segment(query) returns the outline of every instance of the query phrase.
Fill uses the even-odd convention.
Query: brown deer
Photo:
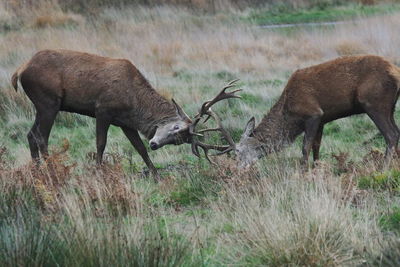
[[[366,55],[343,57],[317,65],[298,70],[291,76],[280,98],[267,115],[265,115],[260,124],[256,127],[254,117],[249,120],[239,143],[235,149],[240,168],[249,166],[259,158],[272,152],[278,151],[284,146],[292,142],[301,133],[305,131],[302,152],[303,156],[302,161],[306,165],[312,147],[314,161],[319,160],[319,152],[324,124],[334,120],[356,114],[365,113],[370,117],[384,137],[387,144],[385,159],[390,158],[397,149],[400,132],[395,122],[393,115],[399,94],[400,76],[400,69],[379,56]]]
[[[32,157],[35,162],[39,159],[39,150],[43,157],[47,157],[49,135],[58,111],[64,111],[76,113],[96,118],[96,139],[97,151],[96,162],[101,164],[107,138],[107,132],[110,125],[119,126],[141,156],[152,173],[158,178],[156,170],[139,135],[138,131],[150,140],[150,148],[154,150],[168,144],[193,143],[194,153],[199,145],[206,148],[206,144],[197,141],[193,142],[193,135],[201,135],[194,132],[193,122],[172,98],[172,104],[154,90],[149,83],[130,61],[123,59],[116,59],[68,50],[44,50],[35,54],[30,61],[20,67],[12,77],[12,85],[17,91],[19,80],[25,92],[34,105],[37,112],[34,124],[27,136]],[[233,94],[239,90],[229,93],[224,92],[234,84],[230,84],[215,97],[215,102],[228,98],[238,98]],[[208,145],[210,149],[225,150],[227,146],[218,146]],[[198,114],[195,118],[199,120],[204,114]]]

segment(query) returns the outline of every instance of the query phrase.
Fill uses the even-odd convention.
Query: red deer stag
[[[381,57],[369,55],[343,57],[317,65],[298,70],[291,76],[280,98],[267,115],[265,115],[260,124],[256,127],[254,117],[249,120],[239,143],[235,149],[240,168],[249,166],[259,158],[274,151],[278,151],[285,145],[293,142],[296,137],[304,131],[304,136],[302,152],[303,156],[302,163],[306,165],[312,147],[314,161],[318,160],[320,146],[324,124],[334,120],[356,114],[365,113],[370,117],[384,137],[387,144],[385,158],[389,160],[397,149],[400,132],[393,117],[396,102],[399,96],[400,74],[400,69]]]
[[[25,92],[36,108],[36,118],[33,126],[27,136],[32,157],[36,162],[39,158],[39,150],[43,157],[48,156],[48,141],[50,132],[58,111],[64,111],[76,113],[96,118],[96,139],[97,151],[96,162],[101,164],[107,138],[107,132],[110,124],[119,126],[141,156],[153,175],[158,176],[155,168],[138,133],[138,131],[150,140],[150,148],[154,150],[168,144],[193,143],[195,149],[200,145],[192,136],[200,134],[194,132],[193,122],[185,113],[174,100],[170,102],[156,92],[144,77],[129,60],[121,59],[114,59],[80,52],[65,50],[43,50],[34,55],[30,61],[20,67],[12,77],[12,85],[17,90],[19,80]],[[219,101],[227,98],[238,98],[233,94],[239,90],[229,93],[225,93],[226,88],[234,87],[233,83],[225,87],[215,99]],[[210,149],[223,150],[227,147],[209,145]],[[195,118],[197,122],[204,114],[199,113]]]

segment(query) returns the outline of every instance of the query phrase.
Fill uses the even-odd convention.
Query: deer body
[[[368,55],[366,56],[352,56],[339,58],[325,63],[298,70],[290,78],[281,96],[278,101],[257,127],[255,127],[254,117],[249,121],[240,142],[236,147],[236,152],[242,167],[247,166],[260,157],[271,152],[280,150],[284,145],[292,142],[300,133],[305,132],[303,144],[303,163],[307,162],[312,147],[314,160],[319,160],[319,150],[324,124],[334,120],[356,114],[365,113],[371,118],[385,138],[387,145],[386,156],[391,155],[396,148],[400,134],[393,117],[395,106],[399,94],[400,74],[400,69],[381,57]]]
[[[168,101],[154,90],[148,82],[132,63],[124,59],[115,59],[84,53],[66,50],[43,50],[34,55],[31,60],[19,68],[12,77],[12,85],[17,90],[17,84],[18,78],[25,92],[34,105],[37,112],[34,124],[28,135],[28,140],[33,160],[39,158],[39,149],[43,156],[48,155],[47,148],[49,135],[56,116],[59,111],[64,111],[76,113],[96,118],[97,163],[101,163],[107,137],[107,130],[111,124],[121,127],[123,131],[153,173],[156,171],[139,136],[138,131],[148,138],[157,139],[157,142],[150,142],[152,149],[156,149],[166,144],[180,144],[188,139],[188,127],[191,121],[177,105]]]

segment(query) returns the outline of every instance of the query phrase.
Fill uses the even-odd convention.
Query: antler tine
[[[235,98],[240,98],[242,97],[236,95],[234,94],[243,90],[241,89],[237,89],[233,91],[227,93],[226,90],[235,86],[236,86],[236,82],[239,81],[239,78],[228,83],[214,98],[203,103],[203,104],[197,116],[202,116],[207,113],[211,106],[220,101],[224,99]],[[205,119],[208,120],[209,118]]]
[[[210,149],[221,151],[217,153],[219,155],[221,152],[223,155],[223,151],[225,154],[227,150],[231,149],[230,146],[222,145],[213,145],[204,143],[196,140],[192,144],[192,151],[195,156],[200,157],[200,153],[199,152],[198,147],[200,147],[203,149],[206,159],[212,164],[216,164],[209,158],[209,154],[208,153]]]
[[[231,92],[228,92],[227,94],[226,90],[230,88],[236,86],[234,85],[229,85],[231,86],[226,86],[225,88],[221,90],[219,94],[211,100],[205,102],[202,106],[201,111],[200,113],[202,114],[206,113],[211,106],[220,101],[225,99],[234,98],[241,98],[241,97],[234,94],[243,90],[241,89],[237,89]]]
[[[194,120],[189,129],[189,133],[192,135],[200,136],[204,136],[200,134],[195,132],[195,128],[204,114],[209,116],[204,120],[204,123],[208,121],[211,116],[207,114],[210,108],[213,105],[217,102],[228,98],[239,98],[241,97],[234,94],[238,92],[243,90],[242,89],[238,89],[228,93],[224,92],[228,89],[236,85],[235,83],[240,79],[236,79],[231,81],[219,92],[219,94],[211,100],[209,100],[203,103],[198,113],[195,117]]]
[[[213,145],[204,143],[192,138],[191,145],[192,151],[195,156],[200,157],[199,146],[203,149],[206,158],[211,164],[215,164],[209,157],[208,151],[212,149],[220,151],[214,155],[219,155],[230,152],[234,149],[235,145],[234,141],[230,135],[223,127],[220,118],[211,110],[211,106],[220,101],[224,99],[235,98],[239,98],[241,97],[234,94],[238,92],[243,90],[241,89],[237,89],[230,92],[226,92],[227,89],[234,87],[239,79],[235,79],[237,80],[230,81],[214,98],[203,103],[198,113],[195,117],[193,122],[189,128],[189,133],[193,136],[204,136],[203,133],[214,131],[220,131],[224,138],[230,145]],[[208,121],[212,117],[216,122],[218,127],[214,128],[204,129],[197,132],[194,130],[204,115],[208,115],[204,122]]]
[[[215,154],[217,156],[228,153],[229,152],[233,150],[235,148],[232,147],[228,147],[230,148],[225,149],[227,150],[221,151]]]
[[[229,152],[233,150],[235,146],[235,144],[232,138],[228,132],[223,128],[220,118],[211,110],[209,110],[207,114],[209,117],[213,117],[216,122],[218,126],[218,127],[214,128],[210,128],[204,129],[198,132],[198,133],[202,133],[214,131],[218,131],[221,132],[226,141],[230,144],[228,145],[214,145],[206,144],[196,140],[193,140],[192,145],[192,151],[197,157],[201,157],[199,152],[198,147],[201,147],[203,150],[206,158],[211,164],[215,164],[209,157],[208,152],[211,148],[212,149],[220,151],[214,155],[221,155]]]
[[[229,82],[228,81],[228,85],[231,85],[239,81],[241,79],[236,79],[232,80]]]
[[[189,127],[189,134],[193,136],[193,135],[196,136],[203,137],[204,135],[200,133],[195,132],[195,128],[200,120],[201,120],[201,117],[200,116],[196,116],[193,122]]]
[[[231,136],[226,130],[223,126],[219,116],[210,109],[209,112],[208,111],[210,117],[213,117],[216,122],[218,127],[211,129],[207,130],[209,131],[215,130],[216,131],[220,131],[227,142],[229,143],[230,147],[234,147],[235,145],[235,144],[232,137]],[[204,130],[202,131],[203,133],[204,131]],[[206,130],[208,129],[204,129]]]

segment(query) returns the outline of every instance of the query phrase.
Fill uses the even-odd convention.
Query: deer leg
[[[35,121],[30,131],[28,132],[27,137],[31,154],[32,160],[37,163],[39,162],[39,146],[36,139],[37,134],[38,116],[39,116],[37,112],[36,116]]]
[[[48,141],[50,132],[56,116],[58,112],[59,102],[58,104],[58,100],[56,103],[52,102],[50,104],[46,105],[46,109],[36,106],[37,111],[35,120],[34,124],[29,132],[27,136],[32,158],[32,159],[38,163],[39,157],[39,149],[43,158],[48,158]],[[52,108],[49,110],[49,106]]]
[[[50,112],[48,111],[46,112],[42,112],[38,118],[39,118],[37,126],[37,135],[35,136],[39,147],[40,153],[45,160],[48,156],[48,141],[52,126],[53,126],[57,113],[57,111]]]
[[[317,135],[318,131],[320,127],[321,119],[322,115],[317,115],[319,116],[314,116],[306,120],[305,125],[305,132],[303,142],[303,147],[302,152],[303,156],[302,161],[302,165],[307,166],[308,162],[308,160],[311,148]]]
[[[321,142],[323,130],[323,124],[321,124],[320,127],[319,127],[316,135],[312,146],[313,154],[313,158],[314,162],[318,161],[319,159],[319,153]]]
[[[395,124],[393,124],[390,114],[373,110],[365,110],[368,115],[376,125],[381,133],[384,137],[387,144],[385,155],[385,160],[387,165],[389,163],[396,149],[399,140],[400,134]]]
[[[107,116],[103,116],[98,114],[96,114],[96,145],[97,149],[96,162],[98,165],[102,164],[102,160],[107,140],[107,134],[109,127],[111,123],[111,119]]]
[[[133,130],[125,127],[121,127],[124,133],[130,141],[131,143],[140,155],[156,180],[159,180],[160,178],[156,169],[148,155],[146,148],[143,143],[137,131],[138,130]]]
[[[392,126],[396,131],[398,136],[400,136],[400,131],[394,119],[394,108],[393,106],[393,110],[391,114],[390,119]],[[398,149],[398,140],[395,145],[395,153],[398,155],[396,156],[400,156],[400,151]]]

